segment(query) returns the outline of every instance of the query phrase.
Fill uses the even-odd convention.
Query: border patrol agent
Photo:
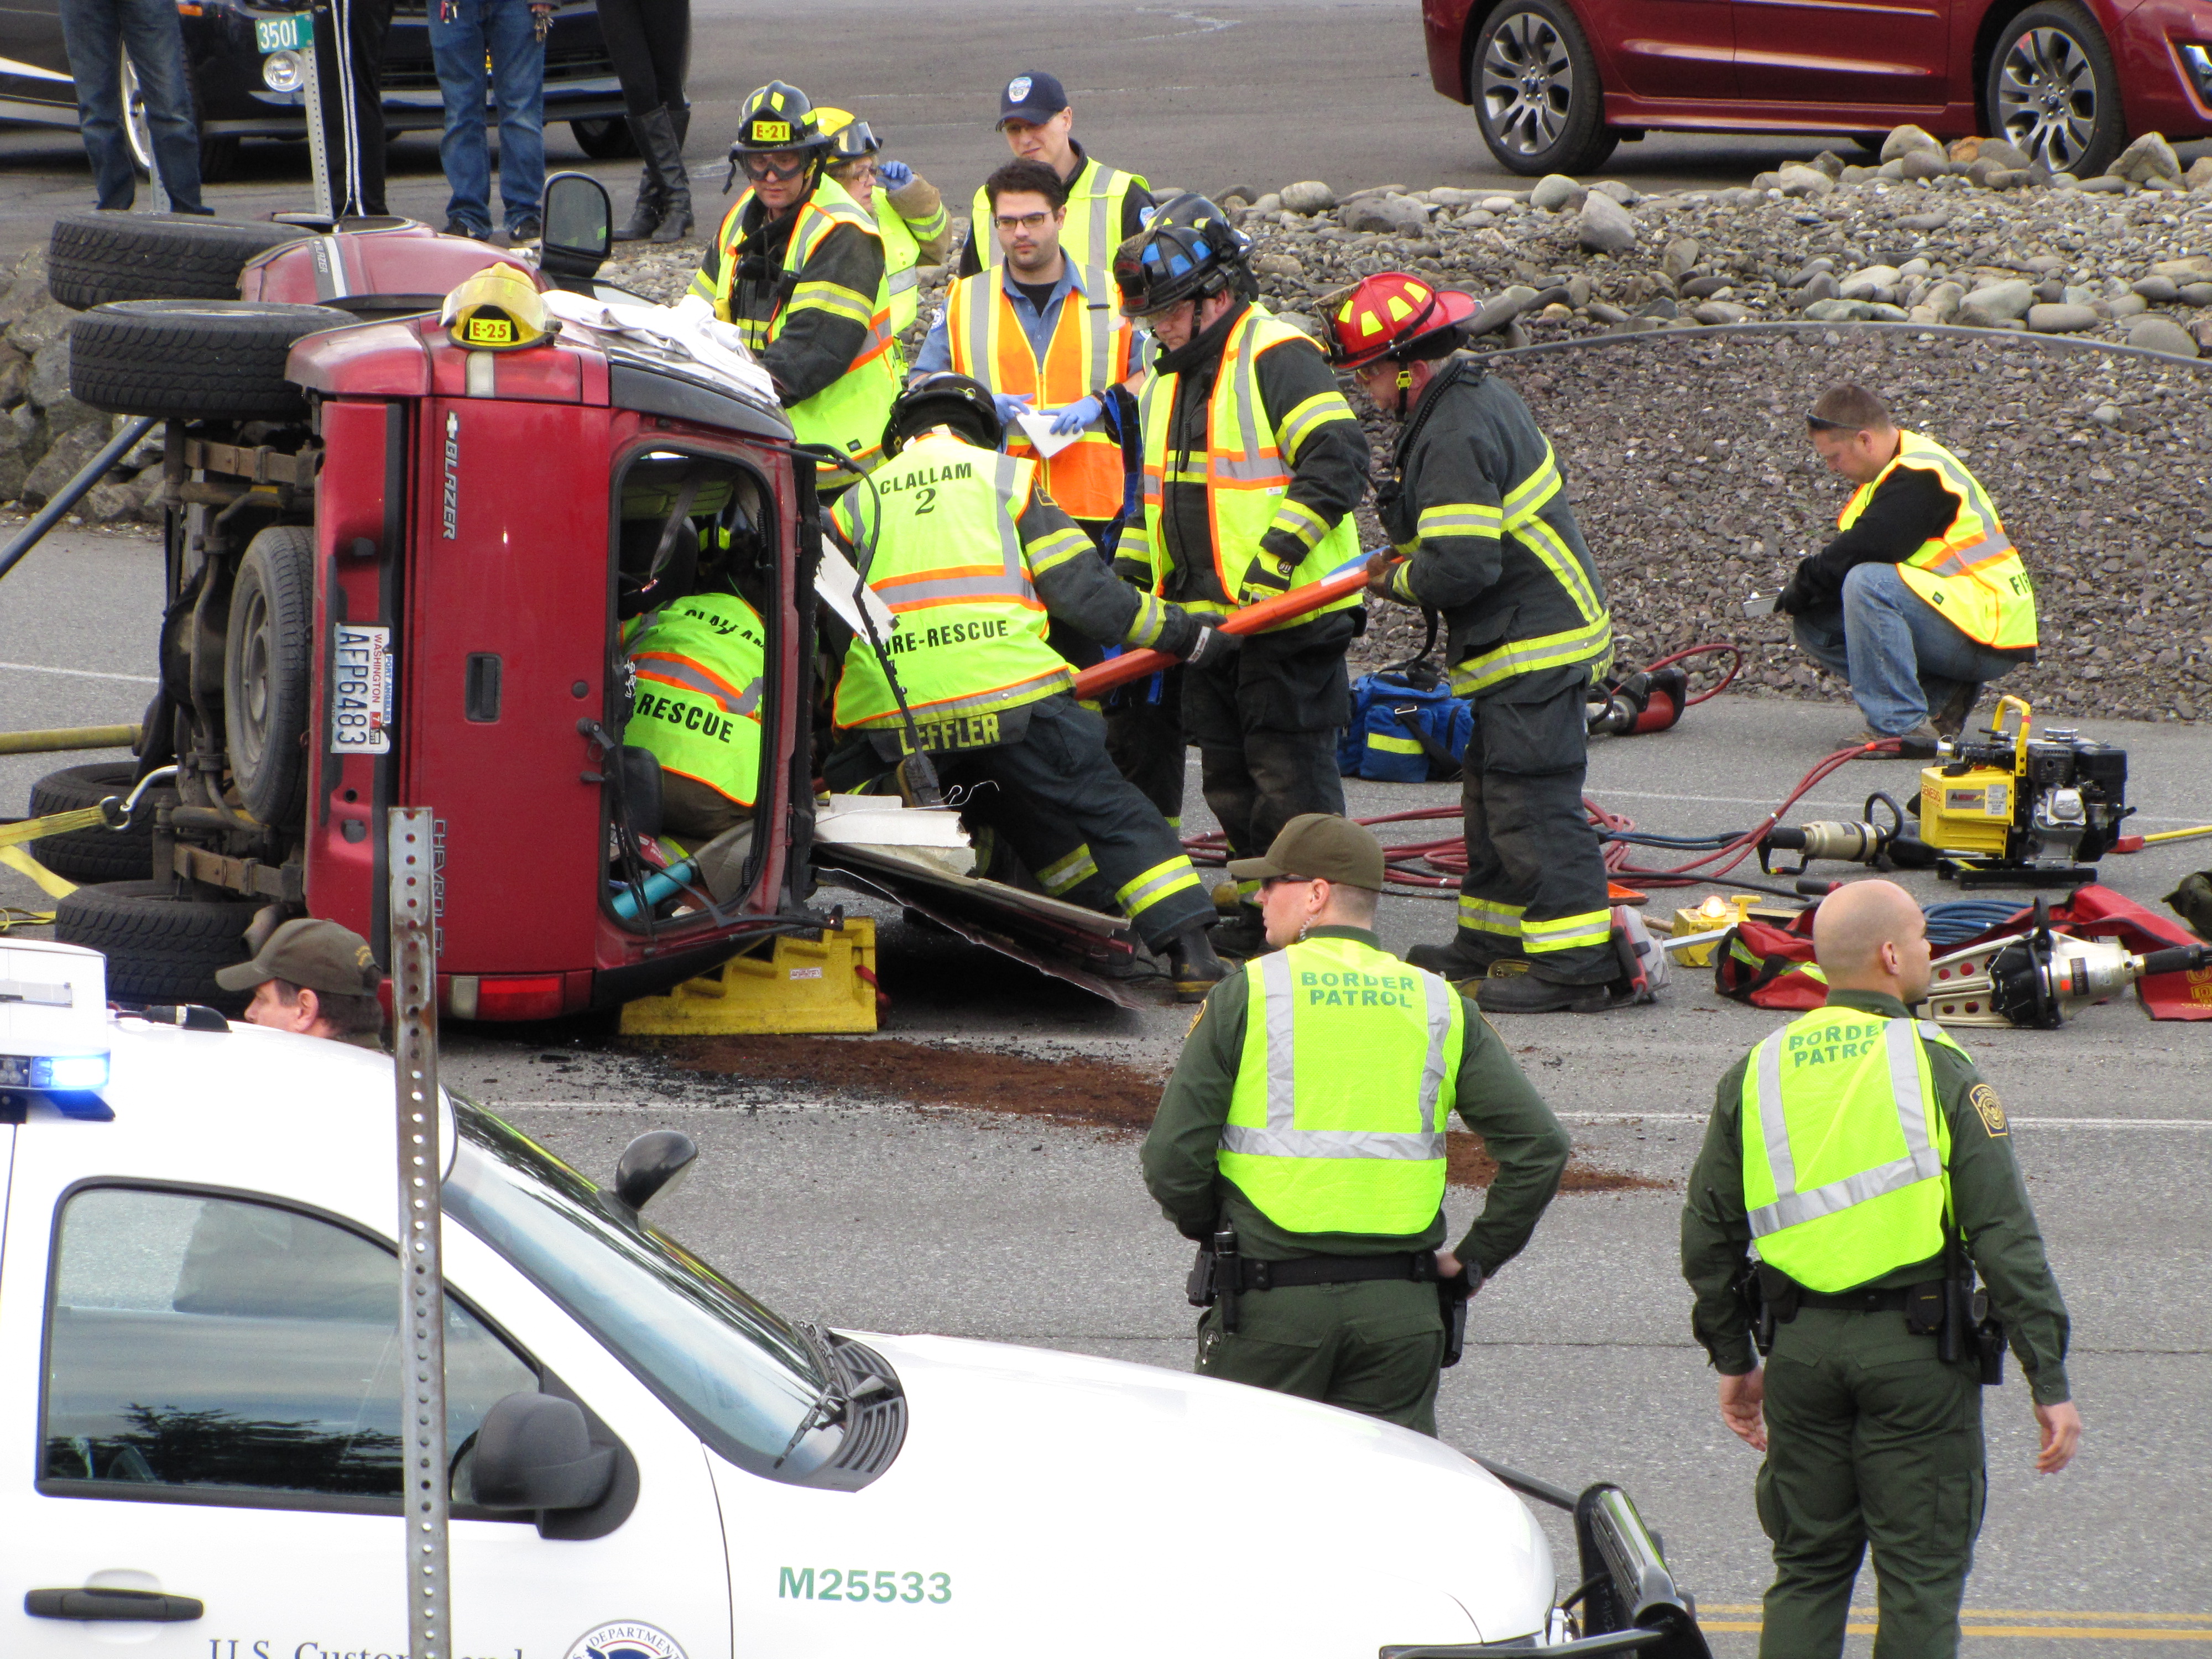
[[[1073,112],[1060,82],[1047,73],[1025,73],[1012,77],[1003,88],[998,126],[1015,159],[1039,161],[1051,167],[1061,179],[1068,194],[1068,214],[1062,249],[1080,270],[1105,266],[1117,246],[1141,230],[1152,200],[1145,178],[1113,168],[1089,156],[1072,136]],[[984,190],[978,189],[972,204],[969,231],[957,273],[963,277],[1003,261],[1003,251],[990,231],[990,206]]]
[[[1761,1659],[1817,1659],[1842,1653],[1855,1576],[1869,1546],[1880,1583],[1876,1659],[1929,1659],[1958,1652],[1960,1607],[1986,1494],[1980,1387],[2001,1379],[2005,1337],[2026,1370],[2043,1440],[2037,1468],[2055,1473],[2070,1459],[2081,1430],[2064,1370],[2069,1326],[2011,1148],[2005,1109],[1962,1049],[1937,1025],[1907,1017],[1930,982],[1924,915],[1895,884],[1869,879],[1832,892],[1815,915],[1814,951],[1832,987],[1827,1004],[1768,1037],[1722,1079],[1682,1218],[1682,1269],[1697,1297],[1692,1327],[1718,1372],[1723,1419],[1766,1458],[1757,1481],[1757,1512],[1772,1543],[1778,1575],[1765,1600]],[[1769,1360],[1761,1372],[1741,1286],[1747,1245],[1753,1258]],[[1961,1255],[1985,1281],[1985,1304]]]
[[[899,620],[884,645],[898,690],[865,639],[847,648],[832,708],[838,729],[867,735],[883,760],[896,761],[907,742],[900,693],[945,783],[969,789],[965,815],[1005,839],[1048,895],[1128,918],[1149,948],[1169,957],[1177,997],[1196,1002],[1224,970],[1206,937],[1216,915],[1191,863],[1160,816],[1107,762],[1102,720],[1072,697],[1073,672],[1045,640],[1049,617],[1096,638],[1200,660],[1222,637],[1200,620],[1115,579],[1083,533],[1037,484],[1036,463],[997,453],[1000,427],[988,391],[966,378],[941,374],[921,380],[899,398],[883,441],[892,460],[836,505],[832,522],[854,553],[857,568]]]
[[[1158,207],[1144,233],[1119,249],[1113,269],[1125,313],[1144,322],[1158,348],[1139,407],[1143,447],[1143,535],[1121,538],[1116,567],[1164,597],[1214,617],[1311,583],[1358,559],[1353,510],[1368,487],[1368,440],[1314,342],[1256,304],[1246,240],[1209,200],[1186,193]],[[1237,858],[1255,857],[1289,819],[1303,812],[1342,813],[1344,799],[1334,738],[1351,717],[1345,652],[1364,621],[1357,593],[1247,637],[1237,656],[1183,672],[1181,727],[1200,749],[1203,793]],[[1243,906],[1217,942],[1242,955],[1265,948],[1249,886]],[[1172,753],[1179,800],[1182,758],[1179,733]]]
[[[1451,689],[1471,702],[1475,723],[1462,770],[1465,853],[1456,934],[1448,945],[1416,945],[1407,959],[1459,982],[1476,979],[1475,998],[1491,1012],[1595,1012],[1631,1001],[1612,943],[1611,908],[1601,848],[1582,801],[1587,757],[1586,690],[1611,661],[1612,633],[1602,581],[1570,507],[1554,452],[1517,392],[1456,349],[1474,301],[1404,272],[1366,277],[1340,305],[1328,336],[1332,359],[1355,375],[1379,410],[1402,423],[1394,459],[1395,480],[1379,492],[1379,517],[1404,562],[1370,562],[1370,593],[1445,613]]]
[[[1568,1138],[1494,1030],[1443,981],[1381,951],[1372,924],[1386,866],[1373,833],[1341,817],[1311,813],[1291,820],[1262,858],[1231,864],[1235,876],[1261,882],[1268,941],[1281,947],[1231,972],[1206,1000],[1164,1093],[1141,1155],[1146,1187],[1184,1236],[1201,1243],[1192,1300],[1212,1304],[1200,1322],[1197,1371],[1358,1410],[1433,1436],[1440,1367],[1455,1362],[1468,1297],[1523,1248],[1556,1190],[1569,1155]],[[1455,1252],[1445,1249],[1446,1120],[1455,1109],[1499,1165],[1481,1212]]]
[[[1902,738],[1904,755],[1932,757],[1936,737],[1954,738],[1964,728],[1985,682],[2036,660],[2039,634],[2033,584],[1986,492],[1957,456],[1929,437],[1898,428],[1883,401],[1863,387],[1847,384],[1824,392],[1807,416],[1811,441],[1828,467],[1857,485],[1838,518],[1839,535],[1799,564],[1777,606],[1793,616],[1793,634],[1802,648],[1832,672],[1845,677],[1869,726],[1862,740]]]
[[[243,1018],[248,1023],[331,1040],[380,1053],[384,1014],[377,992],[383,977],[367,940],[333,921],[301,916],[277,925],[249,961],[215,970],[216,981],[227,992],[254,994]]]
[[[741,167],[752,184],[727,213],[689,290],[712,303],[717,318],[737,325],[770,375],[799,441],[831,447],[865,471],[880,459],[879,436],[899,384],[883,239],[872,217],[823,171],[831,144],[805,93],[780,81],[753,91],[741,107],[738,137],[730,148],[733,174]],[[828,495],[851,484],[852,472],[824,465],[817,466],[817,487]]]
[[[901,337],[919,320],[920,265],[945,264],[951,250],[951,223],[937,188],[900,161],[878,159],[883,145],[868,124],[842,110],[826,107],[817,112],[823,129],[833,140],[829,173],[873,218],[884,245],[891,331]],[[884,199],[880,206],[875,199],[877,185],[882,185]]]

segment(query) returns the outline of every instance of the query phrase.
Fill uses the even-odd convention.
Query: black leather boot
[[[657,245],[679,242],[692,231],[694,220],[688,173],[683,155],[683,143],[676,113],[664,106],[650,112],[637,123],[648,163],[659,179],[662,199],[662,217],[649,240]]]
[[[665,191],[651,158],[651,151],[637,117],[625,118],[641,155],[647,158],[641,174],[635,202],[629,219],[613,232],[613,241],[640,241],[651,236],[661,222],[665,204]]]

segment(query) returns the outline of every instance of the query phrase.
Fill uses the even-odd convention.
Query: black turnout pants
[[[1462,884],[1457,942],[1460,951],[1481,961],[1523,960],[1538,977],[1563,984],[1602,984],[1620,975],[1610,939],[1610,910],[1601,848],[1583,805],[1588,744],[1583,684],[1580,680],[1535,702],[1514,702],[1510,688],[1474,702],[1474,726],[1463,765],[1463,819],[1468,870]]]
[[[1343,814],[1344,797],[1335,753],[1338,732],[1350,720],[1350,695],[1345,656],[1354,630],[1353,613],[1342,611],[1297,628],[1249,636],[1237,653],[1221,663],[1183,672],[1183,729],[1200,750],[1202,787],[1206,804],[1225,831],[1231,858],[1258,857],[1289,819],[1304,813]]]
[[[364,217],[386,216],[386,129],[380,94],[380,71],[394,0],[331,0],[315,7],[315,55],[334,214],[349,217],[349,182],[358,174],[357,205],[353,210]],[[349,88],[354,118],[350,136],[344,118]]]
[[[1117,688],[1104,709],[1109,755],[1118,770],[1160,811],[1172,828],[1180,829],[1186,788],[1186,744],[1182,713],[1183,672],[1178,665]]]
[[[690,33],[690,0],[601,0],[598,11],[603,35],[630,116],[641,117],[663,106],[676,112],[685,107],[684,87],[687,76]]]

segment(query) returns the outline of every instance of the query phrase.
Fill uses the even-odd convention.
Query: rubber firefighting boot
[[[1524,964],[1498,963],[1488,976],[1476,982],[1474,999],[1484,1013],[1600,1012],[1635,1003],[1635,994],[1625,981],[1599,984],[1569,985],[1546,980],[1527,970]]]
[[[1213,985],[1225,977],[1229,969],[1216,952],[1205,921],[1192,921],[1173,936],[1167,945],[1174,998],[1177,1003],[1190,1004],[1202,1001]]]
[[[639,125],[649,144],[646,155],[658,174],[663,196],[662,218],[649,239],[653,244],[671,244],[683,240],[693,229],[694,219],[688,172],[684,158],[682,133],[677,113],[664,106],[649,113]],[[688,126],[688,109],[684,125]]]
[[[1272,948],[1267,942],[1263,918],[1256,907],[1240,903],[1235,912],[1219,924],[1212,939],[1212,948],[1218,952],[1243,959],[1267,953]]]
[[[1466,933],[1459,933],[1445,945],[1414,945],[1405,955],[1409,965],[1438,975],[1454,984],[1485,978],[1499,958],[1496,954],[1469,950]]]
[[[641,173],[635,204],[629,219],[613,232],[611,239],[617,242],[642,240],[651,236],[661,222],[665,204],[665,193],[639,118],[628,116],[627,121],[640,155],[646,158]]]

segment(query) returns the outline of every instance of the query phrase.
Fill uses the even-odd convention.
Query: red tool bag
[[[1802,1012],[1823,1006],[1828,993],[1825,976],[1815,963],[1810,931],[1813,911],[1809,907],[1787,928],[1747,918],[1717,942],[1713,955],[1715,988],[1720,994],[1763,1008]]]

